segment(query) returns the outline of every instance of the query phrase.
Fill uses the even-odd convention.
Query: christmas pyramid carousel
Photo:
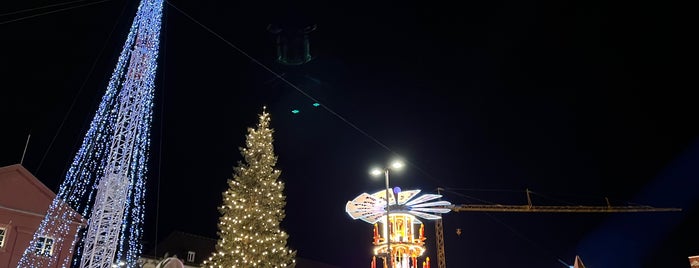
[[[449,212],[451,203],[447,201],[433,201],[443,196],[435,194],[426,194],[418,196],[421,190],[415,190],[401,191],[400,187],[395,187],[392,192],[382,190],[372,194],[363,193],[346,204],[346,212],[354,219],[359,219],[374,225],[373,243],[374,247],[374,255],[370,268],[377,268],[376,256],[383,257],[383,267],[402,268],[418,268],[418,260],[425,251],[424,225],[418,218],[429,220],[441,219],[441,214]],[[430,268],[428,256],[422,263],[422,268]]]

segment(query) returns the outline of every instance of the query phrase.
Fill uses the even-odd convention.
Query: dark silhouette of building
[[[142,263],[156,263],[164,258],[176,256],[184,263],[185,267],[201,267],[201,264],[215,251],[216,239],[206,237],[179,231],[174,231],[160,242],[157,245],[157,249],[152,249],[143,256]],[[303,258],[297,256],[295,268],[340,268],[339,266],[335,266]]]

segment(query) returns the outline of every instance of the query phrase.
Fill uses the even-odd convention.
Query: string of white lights
[[[70,259],[61,254],[63,245],[69,245],[68,252],[72,253],[74,246],[78,244],[76,256],[80,256],[80,267],[110,267],[115,262],[122,262],[129,267],[136,267],[142,248],[140,243],[144,216],[144,198],[153,103],[155,75],[156,71],[163,0],[144,0],[140,4],[135,18],[104,95],[81,146],[77,153],[55,198],[19,262],[18,267],[53,267],[60,261],[63,267],[69,266]],[[89,218],[86,228],[69,237],[79,224],[84,225],[79,213]],[[78,243],[78,238],[84,237],[83,241]]]

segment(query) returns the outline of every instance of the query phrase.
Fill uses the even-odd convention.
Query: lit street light
[[[389,170],[393,169],[396,170],[402,168],[404,164],[399,161],[395,161],[387,168],[382,169],[376,168],[372,169],[371,174],[377,176],[383,173],[385,174],[386,200],[386,213],[387,247],[388,264],[389,268],[393,267],[392,266],[393,256],[391,251],[391,247],[390,242],[391,244],[390,211],[390,202],[389,195],[390,191],[389,182]]]

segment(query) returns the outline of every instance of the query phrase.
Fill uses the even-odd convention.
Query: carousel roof
[[[441,219],[441,214],[450,212],[451,203],[447,201],[431,201],[442,197],[442,195],[434,194],[426,194],[417,196],[421,190],[415,190],[401,191],[397,188],[389,194],[388,199],[390,204],[389,208],[391,213],[404,213],[428,220],[432,220]],[[363,193],[346,203],[346,212],[354,219],[360,219],[372,224],[380,220],[387,212],[386,191],[382,190],[372,194]]]

